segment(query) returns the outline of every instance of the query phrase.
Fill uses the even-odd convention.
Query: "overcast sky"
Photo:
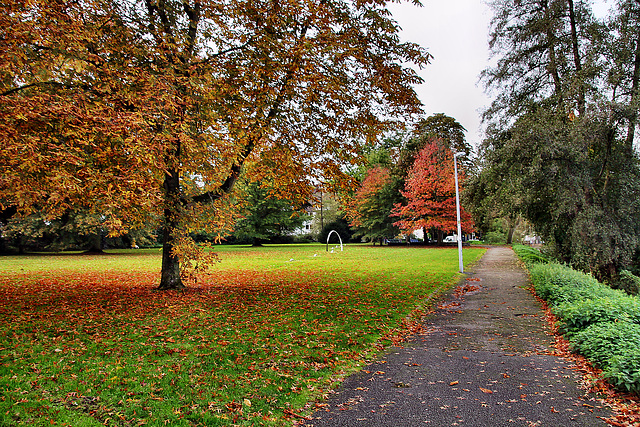
[[[487,66],[489,58],[487,38],[491,11],[481,0],[422,0],[423,8],[409,3],[393,4],[389,6],[394,18],[402,28],[402,38],[420,44],[434,57],[429,65],[418,72],[425,82],[416,88],[427,114],[442,113],[455,118],[467,129],[467,141],[473,145],[480,143],[480,119],[481,109],[489,104],[490,100],[484,93],[482,86],[478,82],[479,73]]]
[[[480,114],[482,110],[490,104],[491,100],[485,93],[482,85],[478,81],[480,72],[488,66],[490,58],[488,47],[488,33],[492,12],[483,0],[422,0],[423,7],[419,7],[407,2],[399,4],[395,3],[388,5],[395,19],[403,29],[401,36],[404,40],[415,42],[426,48],[434,56],[432,63],[418,72],[425,82],[415,89],[425,107],[426,114],[443,113],[456,119],[467,129],[467,141],[474,146],[478,145],[482,138]],[[602,15],[606,10],[605,0],[595,1],[597,15]]]

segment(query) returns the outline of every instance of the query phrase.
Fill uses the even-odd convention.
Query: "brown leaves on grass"
[[[385,284],[386,277],[372,278],[363,286],[342,284],[340,280],[319,272],[306,272],[303,278],[295,271],[264,272],[236,270],[210,276],[184,291],[154,292],[159,276],[140,272],[120,273],[109,272],[49,273],[39,277],[9,274],[0,288],[0,318],[9,319],[0,330],[0,359],[17,374],[7,399],[43,406],[58,404],[69,410],[88,413],[95,418],[124,417],[123,423],[135,424],[157,408],[175,405],[171,417],[204,417],[209,414],[237,421],[270,418],[268,411],[283,407],[283,402],[295,401],[328,386],[332,372],[353,364],[369,351],[376,338],[383,336],[396,345],[421,326],[409,317],[396,328],[388,330],[394,311],[407,312],[413,296],[425,290],[392,289]],[[66,399],[67,383],[79,388],[76,398]],[[27,386],[28,381],[39,384],[38,388]],[[108,399],[113,392],[119,394],[117,399]]]

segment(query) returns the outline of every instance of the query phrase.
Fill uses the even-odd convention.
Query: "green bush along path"
[[[395,348],[345,381],[339,392],[330,398],[327,405],[314,413],[311,420],[305,421],[305,425],[318,427],[341,426],[527,426],[606,426],[605,418],[611,415],[600,402],[579,387],[580,376],[569,362],[552,354],[553,338],[545,331],[546,323],[541,307],[526,288],[529,278],[510,248],[494,247],[489,249],[480,262],[455,290],[424,322],[422,331],[402,348]]]
[[[572,349],[588,358],[595,367],[603,370],[602,377],[622,392],[640,393],[640,298],[621,289],[614,289],[596,280],[593,276],[577,271],[566,265],[551,262],[536,255],[534,251],[517,245],[514,249],[528,265],[533,286],[537,295],[545,300],[554,315],[559,319],[558,323],[559,329],[571,343]],[[625,277],[621,287],[635,293],[640,279],[629,272],[623,272]]]

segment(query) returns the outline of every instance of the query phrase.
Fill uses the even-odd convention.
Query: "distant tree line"
[[[437,114],[422,120],[410,134],[396,133],[370,146],[365,163],[350,172],[357,185],[337,193],[318,191],[305,202],[280,196],[278,184],[267,179],[260,181],[242,179],[238,182],[232,201],[231,220],[227,228],[219,228],[214,232],[195,228],[190,234],[193,241],[201,243],[224,243],[260,245],[266,243],[290,243],[296,241],[326,241],[329,231],[336,230],[344,240],[379,242],[402,235],[409,236],[417,229],[423,229],[426,237],[441,242],[444,235],[455,232],[456,224],[454,179],[453,174],[453,151],[462,153],[459,176],[462,183],[470,166],[471,147],[465,141],[464,128],[454,119],[443,114]],[[49,220],[44,213],[37,212],[25,217],[15,217],[5,220],[1,227],[0,250],[5,252],[79,250],[97,252],[103,249],[160,246],[162,230],[152,222],[122,235],[110,237],[105,217],[98,214],[80,211],[71,211],[58,218]],[[463,207],[464,230],[469,233],[473,228],[471,217]],[[301,229],[305,223],[310,225],[308,230]]]
[[[463,154],[458,158],[460,185],[461,190],[470,164],[471,148],[465,138],[465,129],[453,118],[439,112],[419,122],[414,131],[408,134],[397,134],[372,147],[367,157],[367,162],[356,175],[361,183],[353,193],[345,197],[345,212],[356,235],[373,242],[395,238],[402,234],[407,239],[417,230],[422,230],[423,239],[442,242],[444,235],[456,232],[457,227],[453,154],[458,153]],[[462,207],[462,223],[463,233],[471,233],[474,228],[473,221],[469,213]]]

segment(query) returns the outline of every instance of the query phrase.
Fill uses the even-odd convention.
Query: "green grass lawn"
[[[327,253],[320,244],[257,247],[217,246],[221,261],[183,292],[158,292],[160,254],[158,250],[117,251],[99,256],[74,254],[0,257],[0,425],[138,426],[245,425],[288,425],[292,413],[307,415],[330,388],[384,347],[405,334],[429,298],[459,281],[457,250],[397,247],[346,246],[344,252]],[[464,249],[465,265],[475,263],[485,250],[478,248]]]

